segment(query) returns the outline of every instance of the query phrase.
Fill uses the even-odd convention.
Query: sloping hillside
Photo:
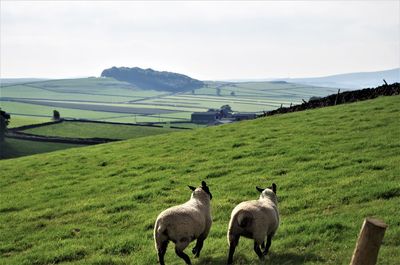
[[[398,136],[400,131],[400,95],[345,105],[282,115],[229,125],[144,138],[1,161],[0,195],[0,264],[157,264],[152,235],[153,224],[158,213],[169,206],[186,201],[191,194],[186,185],[198,185],[202,179],[207,181],[213,194],[212,206],[214,223],[201,255],[193,264],[225,264],[228,250],[226,233],[230,212],[239,201],[257,198],[256,185],[266,186],[273,182],[277,183],[281,218],[281,225],[271,247],[271,252],[265,264],[349,264],[363,217],[372,216],[380,218],[389,224],[378,260],[381,265],[396,264],[400,258],[400,222],[398,216],[400,201],[400,145]],[[258,264],[251,240],[241,239],[235,255],[235,264]],[[166,256],[166,264],[182,264],[182,260],[175,256],[171,243]]]

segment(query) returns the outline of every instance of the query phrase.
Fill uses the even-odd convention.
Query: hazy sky
[[[2,78],[21,77],[48,77],[55,78],[85,76],[99,76],[102,70],[114,66],[141,67],[183,73],[203,80],[224,79],[319,76],[346,72],[382,70],[400,66],[400,1],[256,1],[252,2],[160,1],[141,2],[135,1],[1,1],[0,73]]]

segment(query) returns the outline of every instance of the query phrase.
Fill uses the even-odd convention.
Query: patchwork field
[[[49,80],[12,84],[6,83],[1,85],[0,102],[0,107],[13,115],[34,115],[38,117],[51,117],[54,109],[58,110],[64,118],[80,118],[106,121],[135,123],[146,122],[190,121],[191,113],[206,111],[210,108],[219,108],[223,105],[229,104],[235,112],[261,112],[292,104],[302,103],[302,99],[307,100],[312,96],[324,96],[335,93],[338,89],[307,86],[282,82],[251,82],[243,83],[209,82],[202,88],[183,93],[170,93],[151,90],[143,90],[133,87],[128,83],[122,82],[109,78],[93,78]]]
[[[348,264],[363,220],[367,215],[382,219],[389,225],[379,254],[378,265],[396,265],[400,259],[400,222],[398,216],[400,201],[400,145],[398,139],[400,111],[400,95],[355,103],[276,116],[233,124],[149,137],[0,161],[2,175],[0,179],[0,264],[157,264],[152,235],[154,221],[160,212],[170,206],[185,202],[191,194],[186,185],[199,185],[201,180],[206,180],[213,195],[212,206],[213,226],[199,259],[192,258],[193,264],[225,265],[228,250],[226,232],[231,210],[241,201],[258,198],[255,185],[266,187],[273,182],[277,183],[281,224],[272,242],[271,251],[264,264]],[[236,264],[259,264],[251,240],[241,239],[234,258]],[[169,245],[166,257],[167,264],[184,264],[173,252],[173,244]],[[193,243],[185,252],[190,253]]]

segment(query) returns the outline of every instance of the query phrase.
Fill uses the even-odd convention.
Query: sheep
[[[238,244],[240,236],[243,236],[247,238],[254,239],[254,250],[260,259],[261,260],[266,256],[271,245],[271,240],[278,228],[279,224],[279,214],[277,204],[276,190],[277,186],[274,182],[271,187],[264,189],[257,187],[256,188],[261,194],[258,200],[245,201],[237,205],[232,211],[227,234],[229,247],[228,265],[232,264],[233,260],[233,256],[235,249]],[[261,253],[260,245],[265,250]]]
[[[196,188],[192,186],[188,186],[192,191],[190,200],[183,204],[171,207],[160,213],[156,220],[154,228],[154,233],[155,247],[158,254],[158,258],[160,265],[164,265],[164,256],[166,252],[169,241],[175,242],[175,253],[187,263],[185,264],[191,264],[191,261],[188,255],[183,252],[189,243],[197,239],[196,244],[192,251],[195,257],[199,257],[204,241],[207,237],[212,223],[210,201],[212,199],[212,195],[205,181],[203,181],[200,187]]]

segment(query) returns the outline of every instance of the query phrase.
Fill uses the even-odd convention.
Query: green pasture
[[[0,96],[3,97],[20,98],[41,99],[56,100],[73,101],[75,100],[91,102],[123,102],[157,96],[165,95],[168,93],[151,90],[142,90],[133,87],[127,83],[118,81],[111,78],[79,78],[77,79],[71,79],[51,80],[19,84],[5,84],[0,87],[1,91]]]
[[[205,87],[195,91],[196,95],[209,95],[216,96],[216,88],[220,88],[221,96],[230,96],[231,92],[235,93],[236,97],[253,97],[262,98],[264,97],[269,98],[273,97],[275,98],[281,96],[284,98],[290,97],[291,98],[303,98],[307,101],[310,96],[325,96],[337,92],[337,89],[333,88],[319,87],[309,86],[292,83],[281,83],[262,81],[264,82],[244,82],[216,83],[210,83]],[[188,92],[184,94],[192,94]]]
[[[123,139],[135,138],[178,131],[177,129],[163,128],[147,126],[139,126],[111,124],[94,123],[86,122],[75,122],[63,121],[65,122],[24,130],[24,132],[38,135],[49,136],[69,137],[74,138],[96,138]]]
[[[34,99],[58,100],[65,101],[72,101],[77,100],[91,102],[124,102],[129,100],[142,99],[144,98],[142,97],[130,95],[126,91],[122,91],[129,95],[122,94],[122,92],[120,96],[117,91],[108,92],[114,95],[97,94],[93,91],[79,92],[59,92],[26,85],[18,85],[20,86],[1,87],[1,97],[13,98]]]
[[[190,120],[191,118],[191,112],[178,112],[176,113],[170,113],[158,115],[151,115],[154,117],[166,118],[177,119],[183,119]]]
[[[13,128],[28,125],[42,123],[51,121],[51,118],[42,117],[28,116],[12,115],[11,120],[10,118],[8,128]]]
[[[90,77],[88,78],[66,79],[44,81],[39,83],[35,83],[35,86],[55,91],[62,91],[77,92],[77,93],[90,91],[92,93],[123,95],[125,96],[127,95],[144,97],[148,97],[162,95],[169,93],[152,90],[142,90],[133,86],[129,83],[118,81],[112,78],[102,78]]]
[[[84,122],[73,122],[65,121],[61,123],[43,126],[25,130],[22,132],[44,136],[52,136],[78,138],[98,138],[121,139],[129,139],[179,131],[179,129],[168,128],[169,126],[160,127],[142,126],[135,126],[119,124],[107,124]],[[23,140],[6,138],[6,142],[0,145],[1,150],[0,159],[10,158],[30,155],[54,151],[84,145],[45,142],[40,142]],[[10,121],[9,128],[18,127],[38,123],[48,122],[51,119],[31,116],[22,116],[12,115]]]
[[[171,100],[175,100],[175,101],[178,106],[180,102],[185,102],[186,105],[191,105],[194,107],[190,109],[194,112],[202,112],[206,111],[211,108],[218,109],[224,105],[230,105],[234,111],[243,112],[260,112],[264,110],[270,110],[278,108],[282,104],[285,106],[289,106],[291,102],[294,104],[299,102],[293,102],[282,100],[274,100],[266,101],[268,100],[251,99],[237,99],[233,97],[214,98],[212,97],[205,98],[201,97],[192,97],[176,96],[172,98],[168,97],[164,99],[160,99],[153,101],[143,101],[146,102],[152,103],[154,104],[166,102],[171,102]]]
[[[127,123],[135,123],[154,122],[159,120],[155,120],[155,118],[150,116],[140,115],[131,114],[127,115],[123,114],[123,115],[113,117],[103,118],[99,120],[102,121],[114,122]]]
[[[267,258],[262,264],[349,264],[359,231],[364,218],[370,216],[382,219],[389,225],[379,253],[378,265],[396,265],[400,259],[400,225],[398,216],[400,201],[400,145],[398,139],[400,128],[400,95],[355,103],[269,117],[227,125],[153,136],[118,142],[0,161],[1,174],[0,183],[0,264],[131,264],[135,265],[158,264],[152,234],[155,219],[160,212],[168,207],[185,202],[191,196],[187,185],[199,185],[201,180],[207,181],[213,195],[212,206],[213,224],[199,259],[191,257],[194,265],[215,265],[226,264],[228,249],[226,234],[231,211],[239,201],[257,199],[256,185],[265,187],[276,182],[281,222]],[[235,264],[259,264],[251,240],[242,238],[234,257]],[[166,265],[185,264],[174,254],[172,242],[167,250]],[[189,255],[193,243],[185,250]]]
[[[133,114],[129,115],[123,115],[119,116],[100,119],[100,121],[118,122],[125,123],[144,123],[161,122],[165,122],[182,121],[182,119],[188,119],[189,122],[191,115],[186,112],[179,112],[177,113],[170,114],[154,115],[137,115]]]
[[[0,143],[0,159],[7,159],[17,157],[25,156],[29,156],[37,154],[51,152],[59,150],[71,148],[76,147],[81,147],[86,145],[59,143],[45,142],[32,141],[16,139],[6,138],[4,143]]]
[[[116,117],[121,116],[121,113],[117,113],[97,111],[84,110],[63,108],[57,108],[50,106],[44,106],[33,104],[5,101],[0,101],[0,108],[11,114],[11,118],[13,117],[13,113],[21,115],[31,115],[46,116],[51,118],[53,114],[53,110],[57,109],[60,113],[61,117],[68,118],[81,118],[97,120],[101,120],[107,118]]]

